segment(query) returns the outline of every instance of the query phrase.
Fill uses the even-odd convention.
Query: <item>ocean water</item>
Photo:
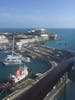
[[[51,46],[57,48],[71,50],[75,50],[75,45],[74,47],[75,43],[75,29],[46,29],[50,32],[52,32],[58,34],[58,36],[59,40],[56,41],[50,40],[45,43],[45,45]]]
[[[75,29],[45,29],[49,32],[52,32],[58,34],[59,38],[59,40],[55,41],[52,40],[46,41],[44,45],[45,45],[61,49],[71,50],[75,51]],[[75,82],[71,82],[70,85],[69,83],[65,90],[66,91],[62,91],[64,92],[60,95],[60,99],[58,100],[75,100],[75,93],[74,95],[75,91]],[[39,63],[37,60],[33,60],[32,63],[26,65],[33,69],[34,73],[41,72],[43,73],[44,72],[47,70],[48,70],[48,69],[47,65],[43,64],[41,64],[43,63],[39,61]],[[18,67],[19,66],[9,67],[5,68],[4,66],[3,68],[1,64],[0,67],[0,81],[7,78],[8,77],[10,72],[13,73]],[[2,29],[4,28],[0,29],[1,34],[2,33],[5,32],[25,32],[29,30],[32,30],[30,29],[23,29],[19,28],[21,29],[15,28],[13,28],[9,29],[11,28],[6,29]],[[0,58],[2,59],[6,56],[4,53],[4,57],[2,53],[0,53]]]

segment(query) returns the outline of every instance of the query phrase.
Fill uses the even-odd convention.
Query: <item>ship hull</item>
[[[28,78],[26,77],[25,77],[19,81],[15,83],[16,82],[12,82],[12,86],[15,85],[17,85],[23,82]]]
[[[28,72],[27,67],[22,68],[21,66],[16,72],[15,75],[11,75],[10,73],[10,79],[11,79],[13,83],[17,83],[24,79],[28,76]]]
[[[17,63],[13,62],[13,63],[6,62],[2,63],[6,66],[11,65],[21,65],[23,63]]]

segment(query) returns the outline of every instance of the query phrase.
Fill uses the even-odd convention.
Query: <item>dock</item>
[[[41,55],[39,53],[35,52],[34,51],[27,48],[22,48],[21,52],[22,50],[22,52],[26,52],[27,54],[32,56],[33,57],[41,57]]]

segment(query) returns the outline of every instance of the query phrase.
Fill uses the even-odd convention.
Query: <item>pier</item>
[[[21,52],[22,50],[22,52],[26,52],[26,53],[35,57],[40,57],[41,55],[39,53],[35,52],[34,51],[27,48],[22,48]]]

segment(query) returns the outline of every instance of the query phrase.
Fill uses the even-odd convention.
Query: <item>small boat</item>
[[[24,67],[20,67],[16,72],[14,75],[12,75],[10,73],[10,81],[14,82],[12,83],[17,83],[21,81],[27,77],[28,75],[28,69],[26,65]]]
[[[31,62],[31,59],[28,57],[26,57],[21,60],[24,62]]]

